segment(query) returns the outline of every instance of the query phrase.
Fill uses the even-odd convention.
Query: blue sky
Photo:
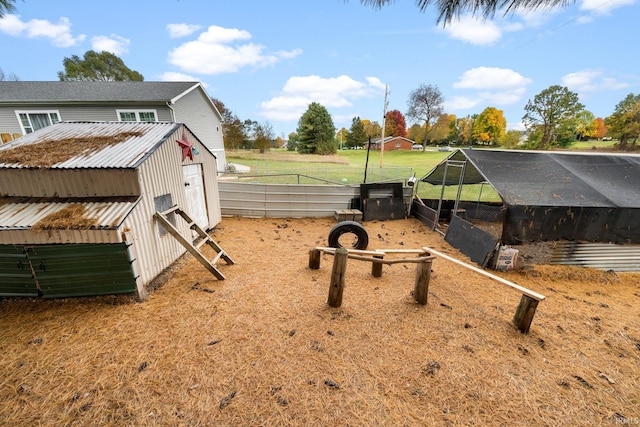
[[[14,74],[21,80],[56,80],[65,56],[82,55],[88,50],[107,50],[121,57],[128,67],[143,74],[147,81],[182,80],[202,81],[210,95],[223,101],[239,118],[269,122],[279,137],[296,130],[297,121],[310,102],[319,102],[330,111],[337,129],[350,126],[353,117],[382,122],[385,85],[389,87],[388,108],[406,112],[409,93],[421,84],[437,85],[444,96],[446,112],[460,117],[478,113],[490,106],[503,110],[510,129],[519,129],[527,101],[551,85],[562,85],[579,94],[580,100],[596,117],[607,117],[627,94],[640,92],[640,34],[637,30],[640,14],[634,0],[580,0],[568,7],[479,20],[466,16],[448,26],[437,25],[435,9],[420,14],[413,0],[405,0],[379,10],[362,6],[358,0],[278,0],[267,1],[167,0],[144,1],[96,0],[17,0],[17,12],[0,19],[0,68],[7,74]]]

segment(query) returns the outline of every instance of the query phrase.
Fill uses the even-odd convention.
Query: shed
[[[136,292],[144,300],[146,285],[185,252],[185,248],[154,220],[154,213],[166,210],[175,205],[181,206],[204,229],[214,228],[221,220],[215,157],[184,124],[164,122],[62,122],[28,134],[0,147],[0,288],[0,296],[27,296],[62,297]],[[182,221],[173,221],[178,233],[193,242],[192,230]]]
[[[503,223],[502,242],[508,244],[518,244],[531,241],[560,240],[573,240],[593,242],[640,243],[640,156],[633,155],[567,152],[547,152],[466,149],[456,151],[420,180],[435,185],[448,185],[489,183],[499,195],[503,203]],[[465,163],[465,168],[447,168],[447,162]]]

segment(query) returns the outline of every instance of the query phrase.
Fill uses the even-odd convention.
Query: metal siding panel
[[[128,255],[127,246],[122,244],[34,246],[27,252],[34,270],[44,298],[99,295],[128,293],[132,293],[136,290],[134,278]]]
[[[27,258],[22,249],[22,248],[10,245],[0,245],[0,297],[15,297],[19,296],[26,297],[31,297],[38,296],[38,291],[31,273]]]

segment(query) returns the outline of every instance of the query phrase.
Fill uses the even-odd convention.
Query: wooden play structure
[[[342,297],[345,280],[346,265],[349,258],[373,263],[371,273],[373,277],[381,277],[383,264],[410,263],[416,263],[416,276],[413,295],[417,303],[427,305],[428,291],[432,262],[436,256],[447,260],[507,286],[522,293],[522,298],[516,310],[513,320],[514,325],[523,333],[528,333],[539,302],[545,299],[545,296],[535,292],[495,275],[427,247],[415,250],[407,249],[365,250],[325,247],[317,247],[309,251],[309,269],[320,269],[321,254],[326,253],[334,256],[334,260],[329,290],[328,303],[330,307],[340,307],[342,303]],[[386,255],[399,254],[404,255],[417,254],[416,258],[385,259]]]

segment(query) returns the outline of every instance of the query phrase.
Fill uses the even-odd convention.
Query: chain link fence
[[[222,180],[236,180],[242,182],[269,184],[332,185],[351,185],[365,183],[365,168],[357,168],[347,165],[321,163],[317,164],[311,164],[302,168],[286,168],[288,169],[270,167],[268,163],[261,162],[254,165],[249,162],[245,162],[249,168],[248,172],[229,170],[219,176]],[[413,168],[401,166],[386,165],[382,167],[371,165],[366,169],[366,183],[395,182],[401,181],[405,182],[413,176]]]

